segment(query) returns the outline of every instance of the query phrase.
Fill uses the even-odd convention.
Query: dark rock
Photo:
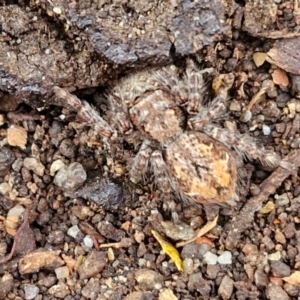
[[[7,147],[0,147],[0,176],[5,176],[8,172],[10,167],[14,161],[15,159],[14,153]]]

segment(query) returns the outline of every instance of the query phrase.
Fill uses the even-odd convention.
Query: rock
[[[1,300],[8,299],[7,296],[7,295],[12,289],[14,285],[13,280],[13,276],[10,274],[7,273],[3,275],[0,282],[0,298]]]
[[[9,171],[10,166],[11,166],[15,159],[14,153],[7,147],[0,147],[0,176],[5,176]]]
[[[160,291],[159,295],[158,300],[178,300],[178,299],[175,295],[171,289],[164,289]]]
[[[271,130],[270,126],[268,126],[264,124],[263,123],[262,128],[263,135],[270,135],[271,131]]]
[[[163,283],[163,276],[159,273],[155,271],[147,269],[138,269],[140,270],[135,270],[134,275],[135,278],[138,283],[140,288],[144,290],[148,290],[159,289],[162,287]]]
[[[67,234],[75,239],[76,239],[77,236],[80,232],[81,234],[81,231],[78,226],[79,225],[74,225],[68,229]]]
[[[57,283],[59,284],[53,285],[49,290],[48,288],[48,293],[53,296],[59,298],[64,298],[71,293],[68,287],[65,283],[61,282]]]
[[[219,264],[232,264],[232,253],[229,251],[224,251],[218,258],[217,260]]]
[[[192,227],[182,222],[175,223],[170,221],[162,221],[161,223],[164,228],[165,232],[166,235],[170,238],[176,241],[188,240],[193,238],[195,234],[195,233]]]
[[[291,272],[291,270],[289,266],[281,261],[272,261],[271,264],[271,268],[274,275],[275,276],[283,277],[287,277],[290,276]]]
[[[54,270],[56,275],[57,279],[68,278],[70,275],[69,268],[66,266],[61,266],[63,267],[59,267]]]
[[[281,286],[272,284],[269,284],[266,289],[266,294],[268,298],[268,299],[273,300],[289,300],[290,298],[287,293],[283,290]]]
[[[90,237],[92,236],[86,235],[83,240],[84,245],[88,247],[88,248],[92,248],[94,244],[93,239]]]
[[[75,156],[76,152],[75,146],[72,140],[70,139],[64,139],[59,146],[59,148],[58,148],[61,154],[68,158],[73,158]]]
[[[55,184],[64,190],[73,190],[79,188],[85,181],[87,177],[87,175],[83,167],[80,163],[76,162],[74,162],[70,164],[71,165],[61,167],[54,178],[54,184]]]
[[[185,273],[188,274],[192,274],[194,272],[194,268],[193,259],[189,258],[185,258],[183,261],[183,268]]]
[[[98,279],[93,278],[92,277],[82,289],[81,294],[82,292],[82,296],[86,297],[88,299],[96,299],[97,296],[100,292],[100,284]]]
[[[50,167],[50,175],[53,176],[54,176],[56,172],[60,169],[65,166],[64,162],[62,160],[58,159],[58,160],[53,161]]]
[[[209,251],[207,251],[204,255],[204,262],[205,262],[210,265],[214,265],[216,264],[218,260],[218,256],[215,254]]]
[[[41,162],[38,162],[36,158],[30,158],[26,157],[23,162],[23,166],[29,170],[33,171],[35,174],[42,177],[44,174],[45,167],[44,166]]]
[[[4,195],[8,195],[11,190],[11,186],[6,182],[2,182],[0,185],[0,194]]]
[[[9,5],[1,7],[0,14],[0,23],[8,37],[12,36],[20,42],[12,45],[3,38],[1,42],[1,53],[13,53],[9,56],[4,55],[0,57],[1,72],[3,79],[0,83],[0,90],[11,94],[11,103],[25,99],[33,105],[38,107],[44,105],[36,99],[50,99],[52,87],[57,85],[67,88],[75,87],[81,89],[103,85],[109,80],[117,77],[127,69],[137,69],[168,64],[172,62],[172,48],[176,49],[177,56],[184,56],[197,53],[202,48],[231,34],[230,26],[226,23],[225,8],[222,2],[216,0],[208,1],[197,1],[163,2],[158,5],[153,2],[139,2],[135,1],[125,6],[120,2],[114,2],[114,13],[111,12],[111,5],[107,2],[93,3],[85,10],[80,5],[76,6],[68,2],[64,3],[58,2],[55,7],[47,1],[43,1],[23,7],[16,5]],[[58,17],[62,25],[69,28],[70,32],[79,38],[69,38],[70,47],[66,46],[67,42],[60,36],[56,34],[60,26],[54,24]],[[49,28],[49,35],[42,35],[39,28]],[[26,44],[26,51],[22,50]],[[0,97],[5,97],[4,92]],[[54,12],[60,12],[59,16]]]
[[[267,274],[266,274],[262,268],[258,268],[255,272],[254,275],[254,279],[256,286],[260,289],[265,289],[268,283],[269,283],[269,279]]]
[[[78,272],[81,280],[93,277],[100,273],[103,270],[107,263],[106,253],[102,251],[99,251],[93,250],[89,256],[86,259],[78,268]]]
[[[230,299],[231,296],[233,291],[234,286],[234,282],[229,276],[225,275],[222,280],[218,290],[218,295],[224,300]]]
[[[209,297],[211,290],[211,285],[208,281],[203,278],[201,273],[199,272],[200,273],[195,273],[191,275],[190,275],[188,283],[188,290],[191,292],[197,291],[204,297]]]
[[[150,300],[154,300],[154,297],[152,293],[144,292],[140,291],[137,291],[130,293],[123,299],[126,300],[143,300],[145,299]]]
[[[21,274],[25,274],[32,273],[39,271],[40,269],[44,269],[53,270],[58,267],[64,265],[64,261],[53,251],[44,250],[38,249],[26,255],[20,260],[19,267],[19,271]]]
[[[89,182],[83,187],[77,190],[74,194],[78,197],[81,197],[89,201],[91,201],[102,207],[106,209],[113,210],[117,210],[122,202],[123,198],[123,189],[121,185],[112,181],[108,180],[103,180],[103,181],[90,184]]]
[[[39,292],[39,288],[35,285],[30,284],[26,284],[24,288],[25,295],[25,299],[28,300],[34,299],[37,296]]]

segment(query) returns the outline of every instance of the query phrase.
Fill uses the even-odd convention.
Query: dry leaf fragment
[[[195,237],[187,241],[178,243],[177,242],[176,247],[180,247],[195,241],[196,240],[208,232],[216,226],[218,220],[218,216],[216,216],[214,220],[210,221],[203,227],[199,230]]]
[[[291,275],[287,277],[283,277],[282,279],[287,282],[291,284],[298,285],[300,284],[300,271],[295,271],[295,272],[291,274]]]
[[[153,230],[151,232],[152,234],[159,243],[160,244],[163,251],[174,261],[176,266],[178,270],[182,272],[183,270],[183,263],[179,254],[179,253],[175,247],[170,243],[162,238],[162,237],[157,231]]]
[[[279,68],[276,68],[272,74],[272,77],[273,81],[275,84],[285,86],[285,87],[289,85],[289,79],[286,72],[283,70]]]
[[[265,214],[269,213],[275,209],[275,205],[272,201],[268,201],[265,206],[262,207],[259,211],[260,214]]]
[[[32,230],[29,223],[30,219],[30,213],[26,212],[24,215],[24,221],[23,223],[18,230],[14,238],[14,241],[10,254],[4,257],[0,260],[0,264],[4,263],[8,261],[14,256],[23,256],[32,251],[36,249],[36,243],[33,231]]]
[[[22,127],[14,125],[12,125],[8,128],[7,133],[7,141],[10,146],[16,146],[22,149],[24,149],[26,148],[27,138],[27,131]]]
[[[266,59],[267,54],[263,52],[257,52],[253,54],[253,60],[257,68],[258,67],[259,67],[264,64],[264,63]]]
[[[205,237],[200,237],[196,239],[196,244],[206,244],[212,247],[213,249],[215,246],[215,245],[209,238]]]

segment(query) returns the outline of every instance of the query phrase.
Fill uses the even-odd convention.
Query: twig
[[[255,212],[259,209],[264,201],[268,199],[269,196],[275,193],[277,188],[281,185],[283,181],[287,178],[300,167],[300,150],[294,150],[289,153],[282,161],[281,165],[266,179],[261,183],[260,188],[260,192],[257,196],[250,198],[238,214],[227,224],[228,230],[227,237],[222,236],[222,240],[226,239],[225,240],[225,244],[226,248],[231,249],[235,247],[239,240],[243,232],[249,228],[253,224],[254,216]],[[222,234],[225,235],[226,233]]]

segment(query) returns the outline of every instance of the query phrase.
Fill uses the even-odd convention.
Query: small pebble
[[[271,128],[268,126],[264,124],[263,123],[262,129],[263,135],[268,136],[266,135],[270,135],[271,131]]]
[[[13,216],[18,217],[22,216],[21,215],[25,210],[25,208],[24,207],[20,205],[17,205],[15,206],[11,209],[8,211],[7,216],[8,217]]]
[[[280,260],[281,256],[281,255],[280,251],[277,251],[273,253],[268,255],[268,260],[275,261],[276,261]]]
[[[78,226],[76,225],[74,225],[68,229],[67,234],[75,239],[80,232],[81,232]]]
[[[290,202],[289,197],[287,193],[283,193],[285,194],[277,195],[277,194],[273,197],[276,199],[275,203],[276,207],[285,206],[289,204]]]
[[[54,176],[56,172],[60,169],[65,166],[64,162],[62,160],[58,159],[58,160],[53,161],[50,167],[50,175],[53,176]]]
[[[83,167],[80,163],[76,162],[74,162],[69,165],[61,168],[60,168],[54,178],[54,184],[55,184],[64,190],[76,189],[80,187],[85,181],[87,177],[87,175]]]
[[[92,248],[94,244],[93,241],[93,240],[90,235],[86,235],[83,240],[83,242],[85,245],[86,246],[90,248]]]
[[[229,276],[225,275],[222,280],[218,290],[218,295],[224,300],[230,299],[233,292],[234,286],[234,282]]]
[[[183,261],[183,266],[184,272],[188,274],[192,274],[194,270],[194,268],[193,259],[189,258],[185,258]]]
[[[219,257],[215,254],[209,251],[207,251],[204,255],[204,262],[205,262],[210,265],[214,265],[217,264],[218,258]]]
[[[251,120],[252,116],[252,112],[250,110],[246,110],[242,115],[240,118],[240,121],[244,123],[246,123]]]
[[[240,102],[239,102],[235,100],[231,101],[229,109],[231,110],[229,111],[239,111],[237,112],[241,111],[241,106]]]
[[[10,148],[4,147],[0,147],[0,176],[2,176],[6,174],[9,170],[10,165],[14,162],[15,158],[14,152],[9,149]]]
[[[39,288],[37,286],[30,284],[26,284],[24,288],[25,295],[25,299],[28,300],[34,299],[38,294],[39,292]]]
[[[45,167],[44,166],[41,162],[37,161],[37,159],[36,158],[32,158],[26,157],[23,162],[23,166],[29,170],[33,171],[36,175],[41,176],[45,175],[44,174]]]
[[[62,266],[64,267],[59,267],[54,270],[56,275],[57,279],[68,278],[70,274],[69,273],[69,268],[66,266]]]
[[[0,184],[0,194],[5,195],[9,194],[10,190],[11,192],[11,186],[6,182],[4,182]]]
[[[232,264],[232,253],[229,251],[224,251],[218,258],[217,260],[219,264]]]

